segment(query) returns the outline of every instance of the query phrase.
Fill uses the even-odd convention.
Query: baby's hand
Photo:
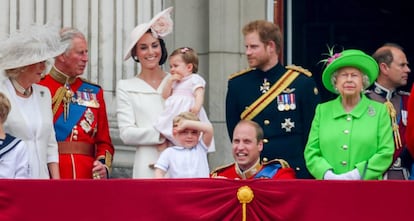
[[[179,81],[184,77],[182,75],[178,74],[173,74],[171,78],[172,81]]]

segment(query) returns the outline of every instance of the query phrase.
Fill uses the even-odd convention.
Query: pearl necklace
[[[15,79],[11,79],[12,84],[16,91],[25,96],[29,96],[32,92],[32,87],[30,87],[26,89],[18,83]]]

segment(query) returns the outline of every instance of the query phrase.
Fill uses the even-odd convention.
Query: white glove
[[[339,175],[343,178],[341,179],[348,180],[360,180],[361,178],[361,176],[357,168],[354,169],[346,173]]]
[[[342,180],[340,176],[332,172],[332,170],[327,170],[324,175],[323,179],[326,180]]]

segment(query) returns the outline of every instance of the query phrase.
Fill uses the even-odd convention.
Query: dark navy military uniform
[[[304,74],[300,74],[293,82],[256,116],[252,120],[258,123],[264,129],[264,147],[260,157],[265,160],[269,160],[281,158],[286,160],[295,171],[297,178],[312,178],[305,165],[303,152],[307,141],[309,132],[314,115],[315,107],[320,101],[320,97],[314,80]],[[284,66],[278,64],[266,72],[256,69],[252,69],[232,75],[228,82],[228,89],[226,97],[226,120],[228,133],[231,139],[236,125],[241,119],[241,113],[271,87],[275,83],[282,77],[287,70]]]
[[[369,98],[382,103],[386,102],[388,100],[391,102],[396,112],[397,116],[396,115],[397,120],[398,128],[401,139],[402,147],[395,150],[394,155],[394,159],[392,167],[397,168],[404,167],[408,169],[411,168],[412,159],[406,147],[405,134],[407,123],[407,117],[408,111],[407,112],[408,103],[408,99],[410,94],[411,93],[399,90],[391,91],[385,88],[376,82],[368,88],[365,93]]]

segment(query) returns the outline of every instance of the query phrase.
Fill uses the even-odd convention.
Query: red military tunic
[[[105,102],[103,96],[103,91],[100,86],[91,83],[79,78],[69,78],[54,67],[50,73],[43,78],[39,84],[43,85],[49,88],[52,96],[52,107],[54,114],[54,124],[59,150],[59,161],[60,175],[62,179],[92,179],[92,174],[93,162],[97,160],[101,161],[110,170],[114,152],[114,148],[110,137]]]
[[[262,163],[258,160],[256,164],[247,170],[243,171],[240,170],[236,163],[234,163],[218,168],[211,172],[210,177],[215,178],[245,179],[263,178],[268,179],[294,179],[296,178],[294,170],[290,168],[287,162],[279,159],[275,159],[268,162],[264,162]]]

